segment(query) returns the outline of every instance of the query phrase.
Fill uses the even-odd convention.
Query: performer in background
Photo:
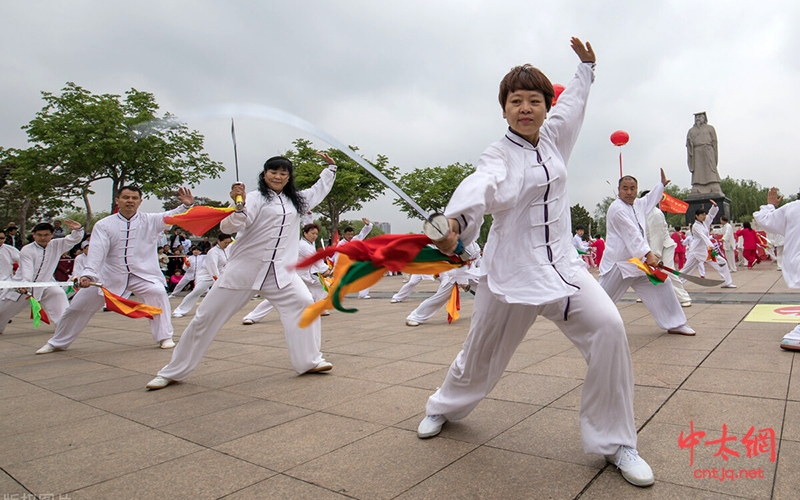
[[[174,311],[172,316],[178,318],[182,317],[189,313],[195,306],[200,297],[209,290],[221,274],[227,264],[228,258],[226,250],[232,240],[231,235],[224,233],[220,233],[217,238],[217,245],[213,246],[205,255],[198,256],[203,258],[194,280],[195,282],[194,287]]]
[[[102,219],[94,225],[89,252],[79,284],[81,288],[88,288],[95,282],[101,282],[111,292],[122,297],[132,292],[146,304],[160,308],[162,313],[149,320],[153,339],[164,349],[175,347],[172,339],[173,331],[170,319],[170,305],[164,286],[164,277],[160,270],[156,249],[156,244],[167,225],[164,221],[165,217],[188,211],[194,199],[190,190],[184,187],[178,188],[178,198],[182,204],[173,210],[160,213],[148,213],[138,212],[143,199],[141,189],[135,186],[122,186],[116,194],[115,201],[119,211]],[[57,327],[54,335],[36,354],[45,354],[66,349],[75,341],[94,314],[103,308],[105,302],[101,290],[96,288],[77,292]]]
[[[347,226],[343,232],[343,238],[339,243],[339,245],[345,244],[352,240],[364,240],[369,235],[374,225],[366,218],[361,218],[364,225],[358,235],[355,235],[355,229]],[[369,288],[365,288],[359,292],[358,297],[360,299],[370,299]],[[334,260],[339,256],[336,253]]]
[[[736,288],[729,271],[726,259],[720,255],[712,256],[714,245],[710,238],[709,228],[719,209],[715,201],[710,199],[712,207],[708,213],[702,208],[697,209],[695,213],[695,221],[691,228],[692,239],[687,249],[687,261],[681,272],[690,275],[696,268],[700,267],[700,276],[705,276],[705,271],[701,266],[704,262],[709,261],[709,268],[713,269],[721,275],[724,281],[721,288]]]
[[[273,157],[265,162],[257,190],[246,193],[243,184],[234,184],[230,194],[232,199],[242,196],[244,206],[221,221],[220,228],[223,232],[237,235],[225,271],[200,304],[193,319],[184,331],[170,362],[146,385],[150,389],[161,389],[173,382],[186,379],[200,362],[207,349],[224,324],[250,300],[255,290],[273,304],[279,313],[283,326],[291,363],[298,374],[331,370],[332,364],[323,359],[321,351],[321,323],[319,317],[307,328],[299,328],[298,323],[305,308],[313,303],[311,293],[292,267],[298,261],[298,237],[302,215],[320,203],[330,191],[334,183],[336,167],[332,158],[324,153],[317,153],[329,165],[320,173],[320,179],[310,188],[299,192],[294,186],[293,163],[285,157]]]

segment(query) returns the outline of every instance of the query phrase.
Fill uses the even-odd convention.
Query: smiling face
[[[636,199],[638,190],[638,185],[636,181],[631,179],[623,179],[619,185],[619,196],[621,200],[627,204],[632,205]]]
[[[284,167],[280,167],[276,169],[269,169],[264,172],[264,180],[269,188],[277,193],[281,193],[288,182],[290,177],[290,173],[288,169]]]
[[[542,92],[534,90],[518,90],[508,94],[503,112],[503,116],[511,129],[534,145],[538,143],[539,135],[539,131],[546,117],[547,109],[545,102],[545,98]]]

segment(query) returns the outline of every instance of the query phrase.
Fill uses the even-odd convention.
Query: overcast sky
[[[184,117],[214,104],[253,103],[279,108],[304,118],[344,143],[357,146],[369,160],[382,153],[403,172],[422,167],[475,162],[484,149],[503,135],[506,127],[497,98],[498,83],[510,67],[527,62],[542,69],[554,83],[568,83],[579,61],[568,45],[572,34],[593,43],[598,59],[595,82],[580,139],[570,161],[569,193],[572,204],[579,203],[592,212],[618,178],[618,150],[608,139],[613,130],[625,129],[632,137],[623,150],[624,172],[638,177],[643,188],[656,184],[660,166],[678,186],[690,186],[684,143],[695,112],[705,111],[719,138],[719,170],[722,176],[753,180],[791,194],[800,191],[800,170],[793,145],[800,144],[798,121],[800,78],[800,2],[794,1],[479,1],[270,1],[146,0],[122,3],[97,0],[45,1],[0,0],[0,96],[0,147],[26,147],[26,136],[21,129],[43,106],[40,91],[58,92],[68,80],[97,93],[122,94],[131,87],[154,93],[162,110]],[[285,152],[302,133],[281,124],[242,118],[236,120],[241,178],[250,188],[265,159]],[[205,135],[208,154],[227,166],[222,178],[203,182],[194,193],[225,200],[234,175],[229,117],[210,117],[188,123]],[[365,217],[391,223],[394,232],[417,231],[421,225],[397,212],[388,195],[347,218]],[[310,137],[321,150],[329,145]],[[93,208],[106,209],[108,197]]]

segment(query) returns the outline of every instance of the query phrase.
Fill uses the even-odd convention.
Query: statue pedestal
[[[686,224],[690,226],[695,222],[695,211],[701,207],[708,212],[713,206],[709,201],[714,200],[719,207],[719,211],[712,224],[720,224],[720,217],[725,216],[730,220],[731,209],[730,200],[723,194],[697,194],[688,196],[683,200],[689,204],[686,214]]]

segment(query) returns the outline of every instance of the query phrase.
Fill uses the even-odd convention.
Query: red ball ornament
[[[555,106],[559,97],[564,90],[565,90],[565,86],[560,84],[553,84],[553,88],[555,93],[551,106]]]
[[[627,144],[629,140],[629,134],[622,130],[617,130],[611,134],[610,139],[612,143],[616,146],[623,146]]]

